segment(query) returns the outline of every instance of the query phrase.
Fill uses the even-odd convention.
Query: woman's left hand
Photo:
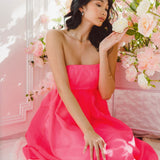
[[[128,28],[127,28],[121,33],[113,32],[108,36],[101,41],[99,47],[99,52],[103,54],[107,53],[108,50],[117,43],[120,42],[120,41],[126,32]]]

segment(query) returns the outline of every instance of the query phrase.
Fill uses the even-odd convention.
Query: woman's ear
[[[83,11],[83,7],[80,7],[79,10],[82,14]]]
[[[79,8],[79,10],[81,13],[86,11],[86,7],[84,6],[83,6]]]

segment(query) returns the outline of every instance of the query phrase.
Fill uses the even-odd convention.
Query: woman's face
[[[94,25],[99,26],[101,26],[105,20],[107,16],[108,4],[108,0],[91,0],[87,5],[83,7],[84,11],[83,9],[84,13],[83,18],[84,18]]]

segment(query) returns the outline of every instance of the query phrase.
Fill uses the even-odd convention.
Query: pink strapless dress
[[[107,102],[101,98],[100,94],[98,90],[99,68],[99,64],[95,64],[93,65],[69,65],[66,67],[67,69],[70,85],[72,91],[80,105],[84,113],[94,128],[97,133],[104,139],[107,144],[105,151],[106,156],[106,160],[159,160],[154,150],[146,143],[134,137],[132,131],[129,127],[119,120],[111,116],[108,110]],[[90,160],[90,156],[89,147],[83,155],[84,144],[85,146],[84,138],[83,134],[67,110],[63,102],[58,93],[57,89],[53,89],[44,97],[38,110],[33,118],[27,131],[25,135],[27,143],[23,148],[23,153],[27,159],[54,160]],[[95,151],[94,153],[94,160],[96,160]]]

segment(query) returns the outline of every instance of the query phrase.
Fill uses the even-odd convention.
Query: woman
[[[132,131],[130,128],[120,121],[112,117],[109,112],[106,100],[110,98],[114,91],[115,87],[115,72],[117,56],[117,48],[118,44],[125,32],[121,34],[112,32],[112,28],[109,22],[109,12],[111,11],[113,2],[110,0],[73,0],[71,6],[71,11],[65,16],[66,20],[67,29],[61,30],[49,30],[46,37],[46,47],[50,66],[52,70],[56,86],[56,89],[50,91],[46,97],[44,98],[38,111],[34,117],[26,134],[26,138],[28,143],[23,149],[25,156],[29,159],[52,160],[105,160],[159,160],[153,149],[146,143],[134,138]]]

